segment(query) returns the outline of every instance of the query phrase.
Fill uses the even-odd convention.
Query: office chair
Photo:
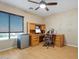
[[[54,39],[52,35],[50,33],[49,35],[49,30],[43,39],[44,43],[43,47],[44,46],[48,47],[47,48],[52,45],[53,45],[54,48]]]

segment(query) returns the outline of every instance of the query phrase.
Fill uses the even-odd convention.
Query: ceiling
[[[8,5],[16,7],[28,12],[29,12],[42,16],[47,16],[52,14],[55,13],[63,12],[74,8],[77,8],[78,1],[76,0],[44,0],[47,2],[58,2],[58,5],[51,6],[47,6],[49,9],[49,11],[44,10],[46,9],[41,9],[41,8],[37,10],[33,10],[40,5],[36,4],[33,3],[27,1],[29,0],[14,0],[16,1],[12,0],[0,0],[1,3],[8,4]],[[40,2],[42,0],[31,0],[33,1]],[[33,7],[30,9],[28,8]]]

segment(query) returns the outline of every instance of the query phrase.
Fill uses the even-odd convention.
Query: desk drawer
[[[55,41],[60,41],[61,39],[60,38],[56,38]]]
[[[34,46],[39,44],[39,36],[37,35],[32,35],[31,38],[31,46]]]
[[[40,41],[37,39],[32,39],[32,41]]]
[[[58,47],[60,47],[64,46],[64,35],[56,35],[55,41],[55,45]]]
[[[61,47],[61,43],[59,42],[55,42],[55,44],[57,47]]]
[[[38,39],[38,37],[32,37],[33,40]]]
[[[56,39],[61,39],[61,37],[56,37]]]
[[[38,36],[33,36],[30,38],[34,39],[38,39]]]
[[[61,35],[57,35],[56,37],[57,39],[61,39],[62,36]]]
[[[31,45],[34,46],[38,44],[39,44],[39,40],[38,39],[34,39],[31,41]]]

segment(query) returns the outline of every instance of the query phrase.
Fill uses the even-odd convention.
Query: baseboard
[[[7,48],[0,50],[0,52],[4,51],[15,48],[16,47],[9,47],[11,48]]]
[[[77,47],[79,46],[68,44],[65,44],[68,46]]]

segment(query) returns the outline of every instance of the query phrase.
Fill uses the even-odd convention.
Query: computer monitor
[[[36,26],[35,31],[37,33],[41,33],[41,30],[39,26]]]

